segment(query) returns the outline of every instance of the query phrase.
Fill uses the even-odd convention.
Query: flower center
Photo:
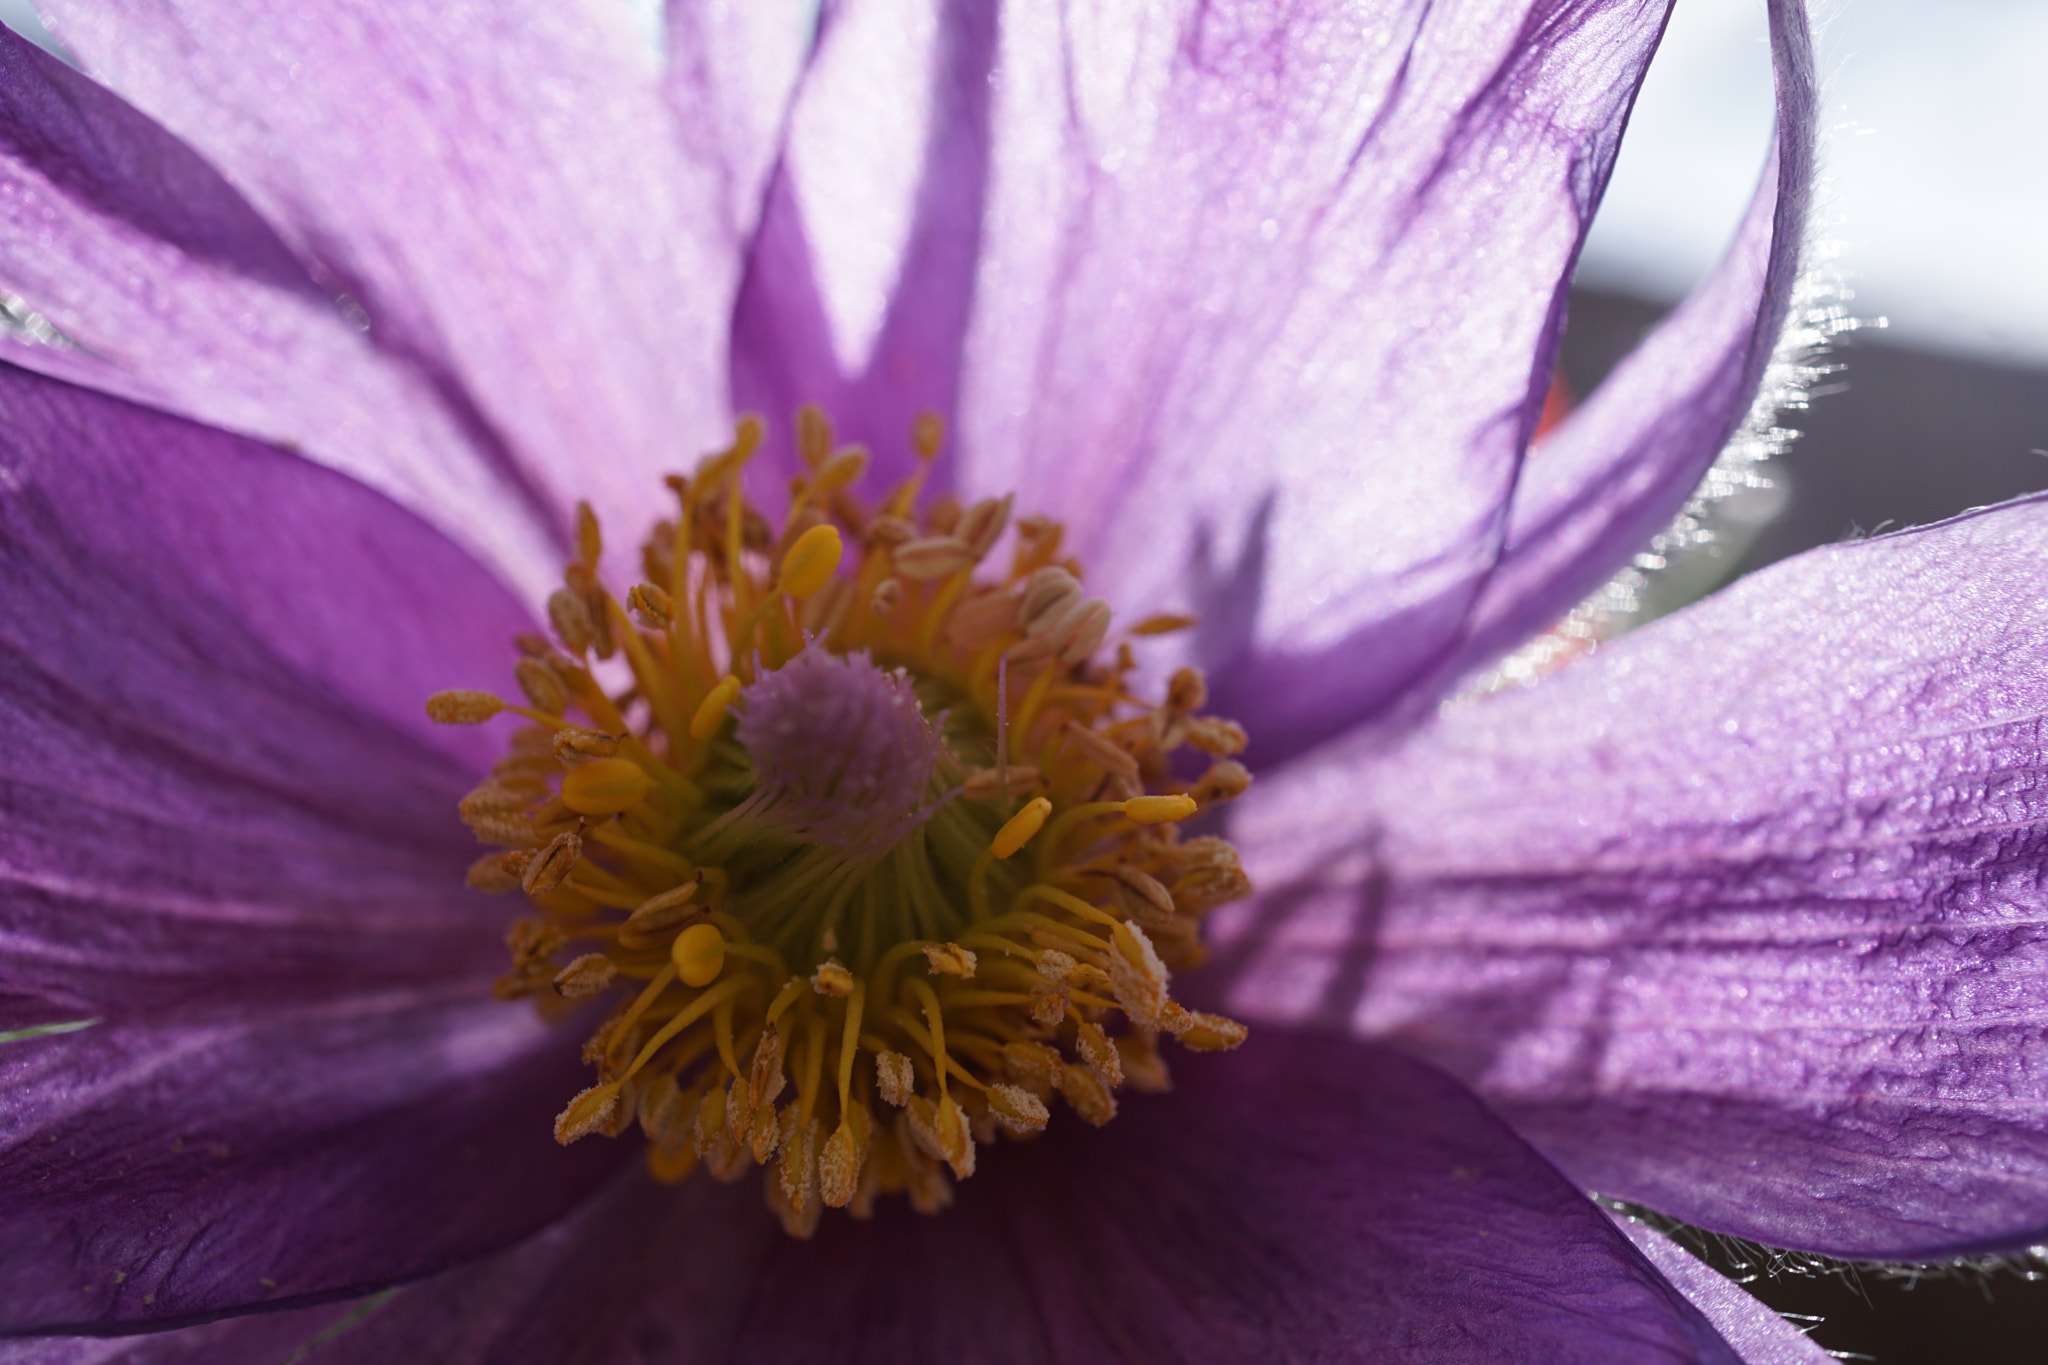
[[[805,469],[779,532],[742,496],[740,472],[765,435],[759,419],[742,418],[734,445],[670,484],[678,507],[640,550],[647,579],[618,600],[599,577],[602,535],[588,507],[578,507],[578,554],[547,606],[555,639],[521,636],[515,672],[525,706],[473,691],[439,692],[427,704],[436,721],[474,724],[506,711],[523,718],[506,756],[460,806],[463,818],[494,851],[470,868],[473,887],[524,892],[536,912],[514,923],[502,999],[532,998],[551,1019],[608,995],[614,1007],[584,1049],[598,1082],[572,1099],[555,1124],[561,1142],[643,1126],[655,1178],[675,1183],[702,1166],[724,1181],[761,1164],[769,1202],[792,1233],[808,1236],[827,1205],[866,1215],[879,1194],[905,1193],[920,1211],[938,1211],[975,1167],[978,1145],[1043,1130],[1055,1094],[1091,1125],[1114,1117],[1119,1089],[1166,1089],[1160,1034],[1200,1051],[1236,1047],[1245,1027],[1174,1002],[1169,971],[1200,965],[1202,917],[1250,890],[1233,847],[1217,837],[1182,838],[1176,823],[1245,790],[1239,726],[1204,714],[1201,675],[1183,668],[1156,702],[1134,695],[1131,644],[1103,655],[1111,610],[1085,594],[1056,522],[1010,518],[1010,500],[918,502],[940,439],[935,418],[918,424],[919,472],[871,509],[853,493],[868,461],[860,447],[836,448],[823,414],[804,409],[796,430]],[[1205,775],[1185,781],[1170,756],[1185,746],[1211,756]],[[1136,638],[1186,627],[1187,618],[1153,617],[1130,629]],[[1007,568],[990,563],[1008,533]]]

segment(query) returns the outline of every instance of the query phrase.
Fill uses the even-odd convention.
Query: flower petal
[[[1733,246],[1714,272],[1528,459],[1517,487],[1507,545],[1466,626],[1466,638],[1439,671],[1446,682],[1556,621],[1641,550],[1682,507],[1749,409],[1787,320],[1800,267],[1813,184],[1819,96],[1802,0],[1772,0],[1770,12],[1777,85],[1778,132],[1771,162]]]
[[[0,1083],[10,1099],[0,1127],[0,1332],[170,1322],[310,1295],[363,1290],[458,1263],[526,1236],[578,1202],[629,1154],[630,1144],[590,1143],[565,1152],[552,1140],[552,1114],[585,1080],[575,1037],[478,993],[396,992],[175,1025],[107,1024],[75,1033],[0,1044]]]
[[[1252,655],[1313,654],[1346,643],[1340,710],[1318,724],[1371,713],[1450,642],[1497,552],[1518,464],[1548,385],[1567,277],[1667,7],[1653,1],[1323,0],[1304,6],[1159,2],[1098,16],[1023,5],[1005,17],[988,222],[961,418],[970,486],[1017,489],[1020,505],[1064,515],[1072,547],[1122,612],[1189,607],[1206,618],[1196,655],[1209,666],[1219,706],[1257,712],[1268,743],[1278,742],[1299,677],[1275,692],[1242,669]]]
[[[1834,1365],[1836,1358],[1784,1318],[1677,1245],[1672,1239],[1634,1220],[1618,1217],[1614,1221],[1669,1281],[1682,1291],[1736,1350],[1745,1365]]]
[[[962,348],[973,291],[989,154],[989,104],[997,16],[990,5],[853,0],[831,10],[802,86],[750,255],[732,326],[733,403],[784,424],[804,401],[824,404],[845,439],[869,445],[876,486],[886,486],[914,468],[910,430],[925,409],[949,415],[956,406]],[[762,493],[775,495],[777,480],[762,478]]]
[[[833,1213],[809,1243],[782,1236],[752,1184],[724,1189],[699,1178],[664,1199],[637,1178],[613,1189],[565,1225],[494,1261],[402,1292],[305,1365],[403,1354],[505,1365],[575,1359],[660,1362],[968,1359],[995,1362],[1348,1358],[1368,1342],[1375,1360],[1736,1361],[1735,1355],[1594,1207],[1448,1077],[1385,1049],[1351,1040],[1272,1035],[1229,1057],[1175,1063],[1184,1083],[1172,1098],[1133,1100],[1104,1132],[1072,1131],[989,1154],[949,1211],[927,1219],[891,1200],[865,1225]]]
[[[369,483],[425,515],[436,516],[508,576],[537,586],[555,512],[535,504],[533,492],[461,406],[463,399],[352,322],[335,299],[336,286],[321,287],[248,203],[190,148],[110,93],[7,31],[0,30],[0,266],[10,327],[0,327],[0,359],[284,445]]]
[[[1465,1077],[1579,1182],[1721,1232],[1853,1258],[1930,1258],[2034,1243],[2048,1230],[2048,1047],[2039,1023],[2048,962],[2048,791],[2042,781],[2048,724],[2048,500],[2035,498],[1918,531],[1814,552],[1749,577],[1711,600],[1620,640],[1534,689],[1453,711],[1386,759],[1342,746],[1253,790],[1237,829],[1253,874],[1278,891],[1250,914],[1221,920],[1236,1005],[1250,1013],[1325,1017],[1403,1040]]]
[[[461,888],[462,870],[476,852],[453,807],[486,760],[492,737],[431,727],[422,700],[440,686],[498,682],[510,637],[528,619],[499,584],[432,529],[371,491],[300,459],[79,389],[0,366],[0,559],[8,589],[0,598],[0,717],[9,742],[0,748],[0,1030],[79,1017],[152,1017],[462,975],[474,980],[502,969],[494,939],[505,912]]]
[[[247,0],[49,0],[51,26],[88,72],[195,147],[271,223],[315,277],[358,309],[377,348],[404,363],[470,423],[466,434],[566,530],[570,502],[588,496],[623,546],[654,516],[646,491],[660,472],[731,439],[724,412],[725,326],[738,277],[712,169],[689,160],[662,95],[658,59],[617,4],[521,0],[384,0],[290,6]]]

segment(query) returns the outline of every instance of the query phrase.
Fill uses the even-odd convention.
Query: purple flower
[[[929,1359],[1824,1360],[1815,1347],[1654,1232],[1608,1219],[1588,1189],[1761,1241],[1846,1256],[1929,1257],[2026,1245],[2048,1224],[2041,1027],[2047,512],[2034,500],[1790,561],[1511,696],[1439,711],[1458,679],[1562,615],[1673,515],[1748,407],[1784,319],[1804,226],[1816,103],[1802,6],[1773,0],[1779,147],[1752,212],[1718,272],[1532,454],[1571,265],[1666,8],[1649,0],[1082,6],[831,4],[816,27],[771,7],[671,3],[665,67],[604,5],[82,0],[46,6],[87,77],[0,39],[0,555],[4,555],[0,868],[0,1320],[11,1361]],[[786,1238],[749,1185],[652,1185],[628,1142],[555,1143],[552,1118],[587,1081],[579,1035],[491,999],[507,910],[461,885],[475,849],[451,814],[498,746],[419,714],[437,688],[496,685],[575,534],[578,497],[630,544],[652,521],[660,474],[730,440],[732,412],[820,401],[869,448],[882,486],[912,470],[915,414],[950,413],[959,453],[934,476],[1056,516],[1119,620],[1189,609],[1203,622],[1150,657],[1205,666],[1218,710],[1246,723],[1259,779],[1229,821],[1261,895],[1217,915],[1201,991],[1254,1027],[1242,1051],[1175,1062],[1176,1091],[990,1155],[944,1214],[828,1219],[811,1241]],[[799,466],[762,457],[754,493],[770,499]]]

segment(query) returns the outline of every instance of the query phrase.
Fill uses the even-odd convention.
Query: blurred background
[[[1782,418],[1802,435],[1769,469],[1773,487],[1731,497],[1714,518],[1718,539],[1651,587],[1650,600],[1665,608],[1761,564],[1850,535],[1918,524],[2048,486],[2048,85],[2048,3],[2038,0],[1813,0],[1827,103],[1820,233],[1849,292],[1843,306],[1861,325],[1838,338],[1808,410]],[[1752,191],[1771,132],[1771,79],[1761,0],[1679,0],[1577,276],[1562,366],[1568,387],[1582,395],[1714,264]],[[1908,1274],[1878,1268],[1798,1267],[1775,1255],[1698,1240],[1693,1246],[1844,1359],[1892,1365],[2044,1365],[2048,1354],[2048,1259]],[[28,0],[0,0],[0,21],[46,42]]]

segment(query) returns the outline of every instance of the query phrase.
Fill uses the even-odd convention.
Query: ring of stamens
[[[588,507],[578,508],[577,553],[547,607],[554,638],[521,636],[515,671],[524,705],[476,692],[436,693],[427,710],[447,724],[521,716],[506,753],[460,813],[491,851],[470,869],[473,887],[525,893],[533,908],[507,935],[513,963],[497,992],[566,1018],[601,996],[614,1004],[584,1049],[598,1082],[568,1103],[555,1128],[561,1142],[642,1125],[655,1178],[674,1183],[701,1165],[723,1181],[764,1165],[768,1198],[790,1232],[807,1236],[826,1205],[866,1215],[882,1193],[936,1212],[997,1132],[1024,1139],[1046,1127],[1055,1094],[1092,1125],[1114,1117],[1119,1089],[1165,1090],[1162,1033],[1197,1051],[1235,1047],[1244,1026],[1175,1003],[1169,973],[1200,965],[1202,918],[1250,887],[1228,842],[1180,836],[1176,822],[1243,792],[1242,729],[1201,712],[1207,692],[1196,670],[1179,670],[1157,703],[1135,697],[1130,642],[1103,653],[1111,611],[1085,594],[1054,521],[1010,518],[1010,499],[917,504],[941,438],[935,418],[917,425],[918,472],[871,510],[852,491],[867,463],[859,447],[836,448],[823,415],[804,409],[796,433],[804,468],[779,531],[744,499],[740,473],[765,436],[759,419],[742,418],[733,445],[670,484],[678,505],[640,550],[646,579],[618,599],[599,577],[603,538]],[[822,686],[846,723],[787,713]],[[1188,781],[1170,757],[1184,746],[1211,756],[1206,774]],[[1155,616],[1130,630],[1138,638],[1186,627],[1188,618]],[[862,716],[901,733],[842,737]],[[837,767],[817,779],[803,768],[806,746]],[[1005,532],[1013,531],[1007,567],[990,567]]]

